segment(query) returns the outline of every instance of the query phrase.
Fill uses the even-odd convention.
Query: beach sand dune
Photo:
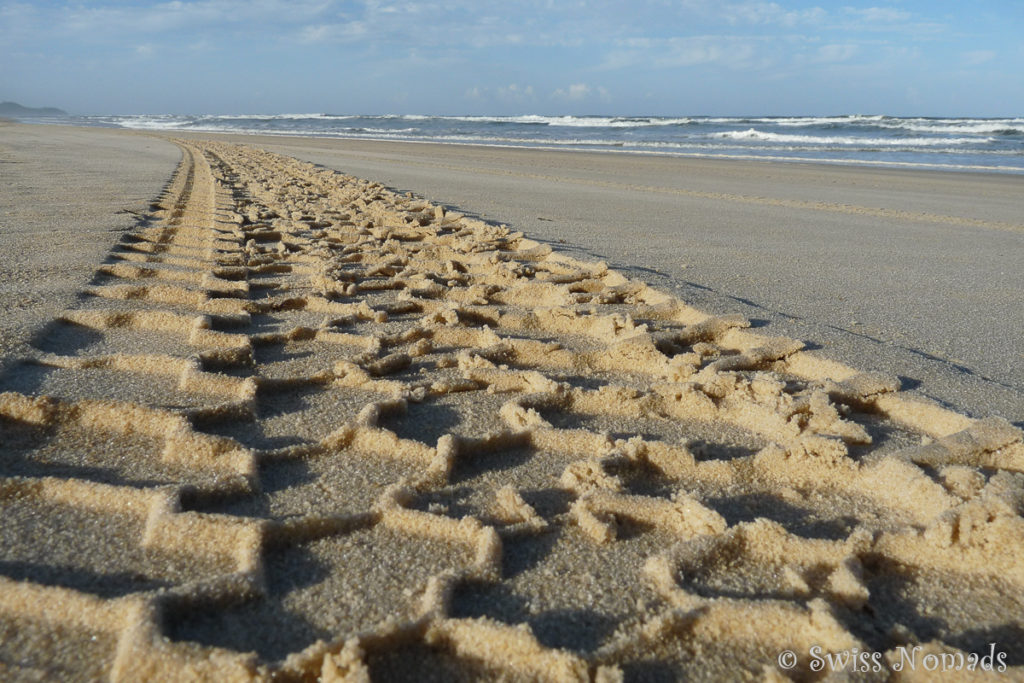
[[[373,183],[246,145],[179,139],[183,162],[149,216],[121,239],[77,302],[48,323],[23,358],[0,375],[0,675],[17,678],[372,680],[644,680],[820,677],[818,652],[871,654],[855,672],[866,680],[884,680],[895,667],[927,677],[927,662],[969,662],[973,653],[1024,676],[1024,445],[1021,431],[1002,418],[973,419],[901,390],[901,380],[809,354],[799,340],[758,334],[743,317],[710,315],[599,262],[576,259],[518,232]]]

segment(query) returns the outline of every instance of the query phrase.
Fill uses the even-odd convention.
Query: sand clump
[[[904,395],[896,378],[859,371],[809,354],[797,340],[759,336],[743,318],[710,316],[599,263],[579,261],[515,232],[374,184],[242,145],[187,141],[182,163],[147,223],[123,238],[79,302],[40,333],[33,353],[0,376],[0,499],[5,521],[0,573],[0,635],[0,674],[17,678],[389,680],[393,679],[656,680],[661,678],[818,677],[811,650],[877,652],[883,668],[862,677],[885,679],[904,648],[971,655],[995,644],[1015,673],[1024,665],[1024,446],[1021,432],[1002,419],[975,420]],[[794,668],[780,667],[780,652],[795,652]]]

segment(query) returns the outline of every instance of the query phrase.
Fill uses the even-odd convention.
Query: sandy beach
[[[947,662],[1024,677],[1024,284],[1024,176],[308,138],[160,134],[0,124],[0,678],[86,680],[646,680],[709,679],[815,680],[841,668],[859,680],[925,680]],[[862,653],[852,668],[821,659],[823,653]]]
[[[996,414],[1024,425],[1024,341],[1024,288],[1018,278],[1024,256],[1024,176],[916,171],[807,164],[709,160],[396,143],[254,137],[261,147],[405,190],[512,227],[579,258],[604,260],[624,274],[668,291],[699,308],[715,314],[738,313],[767,326],[765,333],[793,337],[822,348],[825,357],[903,376],[924,395],[977,418]]]

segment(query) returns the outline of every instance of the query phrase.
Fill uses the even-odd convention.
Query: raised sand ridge
[[[809,650],[879,652],[886,667],[898,661],[898,648],[920,645],[923,653],[986,653],[993,642],[1016,674],[1024,675],[1024,446],[1021,432],[999,418],[977,421],[901,394],[897,380],[814,358],[796,340],[758,336],[739,318],[711,317],[599,263],[578,261],[513,232],[371,183],[258,150],[222,143],[181,141],[185,159],[149,220],[122,241],[79,302],[37,336],[36,353],[0,376],[0,679],[416,680],[670,680],[680,677],[811,677]],[[779,670],[777,656],[787,648],[797,655],[796,669]],[[860,677],[885,680],[887,669]]]

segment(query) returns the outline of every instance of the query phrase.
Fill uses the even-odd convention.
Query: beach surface
[[[224,136],[157,137],[118,131],[0,125],[1,194],[4,281],[0,391],[0,678],[96,679],[551,680],[804,679],[853,666],[864,681],[980,667],[1024,674],[1024,464],[1020,285],[1021,177],[366,142]]]
[[[32,335],[72,303],[125,230],[132,228],[150,209],[149,204],[161,192],[180,159],[180,150],[168,142],[101,129],[85,130],[47,126],[32,126],[0,122],[0,176],[4,185],[0,197],[0,296],[0,360],[19,353]]]
[[[510,226],[577,257],[604,260],[629,276],[667,290],[698,308],[715,314],[738,313],[766,326],[765,333],[795,337],[822,349],[823,356],[906,377],[908,387],[975,417],[998,415],[1024,425],[1024,284],[1019,276],[1024,264],[1024,176],[887,169],[817,164],[696,159],[447,145],[224,135],[221,139],[243,141],[419,195]]]

